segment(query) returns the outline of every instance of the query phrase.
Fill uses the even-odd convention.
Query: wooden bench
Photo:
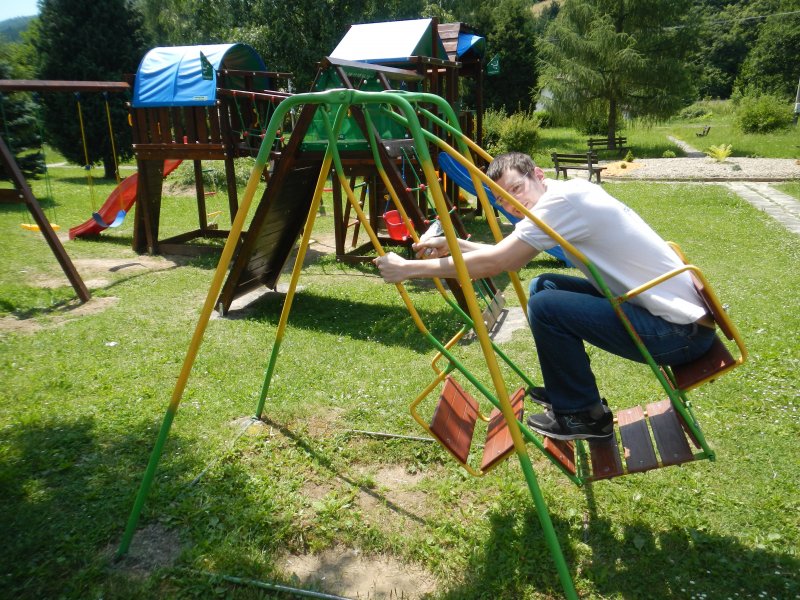
[[[696,132],[695,135],[699,137],[703,137],[707,136],[711,128],[711,126],[705,126],[703,130],[700,132]]]
[[[607,137],[599,138],[589,138],[587,141],[587,145],[590,151],[599,149],[602,150],[617,150],[621,152],[628,149],[627,144],[627,137],[618,136],[613,138],[614,143],[612,147],[608,138]]]
[[[556,173],[555,179],[558,179],[559,173],[563,173],[565,179],[567,179],[567,171],[571,169],[588,171],[590,182],[594,175],[597,183],[601,183],[601,174],[605,167],[599,166],[596,153],[591,151],[584,154],[571,154],[551,153],[551,155]]]

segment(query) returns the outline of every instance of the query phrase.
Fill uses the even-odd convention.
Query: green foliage
[[[30,16],[21,16],[0,22],[0,42],[18,43],[22,41],[23,37],[23,33],[27,30],[31,23],[36,17]]]
[[[552,94],[552,101],[547,102],[547,108],[565,114],[575,123],[587,123],[601,111],[607,116],[607,135],[616,134],[619,113],[623,111],[632,116],[666,118],[681,106],[692,87],[684,60],[695,40],[689,17],[690,0],[663,2],[656,0],[632,3],[608,2],[601,0],[571,0],[564,3],[556,19],[549,25],[546,35],[539,39],[538,46],[543,66],[540,87]]]
[[[747,56],[757,39],[759,30],[764,21],[757,16],[779,12],[781,0],[732,0],[724,2],[713,0],[705,0],[694,4],[691,13],[691,20],[696,24],[701,42],[690,54],[689,59],[694,76],[698,98],[729,98],[734,88],[734,83]]]
[[[633,162],[634,160],[634,155],[632,151],[633,150],[628,150],[624,158],[625,163],[626,162]]]
[[[712,145],[705,151],[708,156],[713,159],[717,162],[725,162],[728,157],[732,154],[732,146],[729,144],[721,144],[719,145]]]
[[[539,138],[540,123],[536,117],[527,113],[520,112],[507,116],[502,112],[489,109],[484,116],[484,144],[488,152],[494,155],[511,151],[516,151],[533,154]]]
[[[677,114],[678,118],[686,120],[702,121],[710,118],[713,114],[707,107],[698,103],[695,103],[683,109]]]
[[[145,45],[141,30],[141,17],[128,0],[110,0],[101,3],[78,0],[43,0],[41,7],[38,32],[33,41],[37,54],[37,76],[41,79],[100,81],[123,81],[125,74],[134,73],[145,51]],[[73,94],[50,93],[42,95],[46,139],[70,160],[81,164],[85,164],[76,99]],[[113,177],[114,163],[104,103],[100,93],[80,95],[90,165],[102,160],[106,177]],[[121,94],[108,94],[117,152],[125,159],[132,155],[131,132],[127,122],[126,97]]]
[[[537,110],[533,112],[533,117],[538,120],[540,127],[549,127],[554,125],[552,117],[549,111],[545,110]]]
[[[792,123],[792,106],[785,100],[770,94],[761,94],[759,95],[749,95],[740,99],[736,113],[736,122],[741,131],[745,133],[767,133],[787,127]]]
[[[19,167],[26,176],[33,176],[45,172],[44,156],[41,151],[42,142],[40,132],[41,127],[38,116],[38,108],[30,93],[17,92],[0,95],[0,134],[15,157]],[[22,44],[0,44],[0,79],[24,79],[27,71],[24,64],[18,60],[25,54]],[[0,166],[0,179],[6,179],[10,176],[5,171],[4,167]]]
[[[662,158],[676,158],[676,154],[674,151],[670,150],[665,150],[662,155]]]
[[[480,29],[487,38],[487,59],[499,54],[500,66],[500,74],[492,76],[484,76],[485,87],[484,91],[486,106],[503,110],[508,113],[515,111],[527,111],[533,108],[532,90],[536,87],[538,69],[535,42],[535,23],[530,8],[530,3],[525,0],[498,0],[491,8]]]
[[[800,64],[800,14],[777,16],[767,19],[759,29],[758,37],[754,45],[747,55],[736,83],[736,89],[755,90],[788,99],[794,98],[798,83],[798,64]],[[793,2],[783,6],[800,10],[800,2]]]

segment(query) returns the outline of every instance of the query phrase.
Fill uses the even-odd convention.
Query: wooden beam
[[[0,92],[26,91],[43,92],[49,91],[54,92],[123,92],[131,90],[131,86],[127,82],[93,81],[53,80],[0,80]]]

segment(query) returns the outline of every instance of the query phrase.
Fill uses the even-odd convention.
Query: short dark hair
[[[486,174],[491,180],[496,181],[502,177],[504,173],[511,169],[518,171],[520,175],[531,173],[536,166],[533,160],[527,154],[519,152],[509,152],[496,156],[487,169]]]

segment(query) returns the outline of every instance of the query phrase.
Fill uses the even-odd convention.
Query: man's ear
[[[534,177],[540,181],[541,181],[545,178],[545,174],[543,170],[540,167],[536,166],[533,170]]]

